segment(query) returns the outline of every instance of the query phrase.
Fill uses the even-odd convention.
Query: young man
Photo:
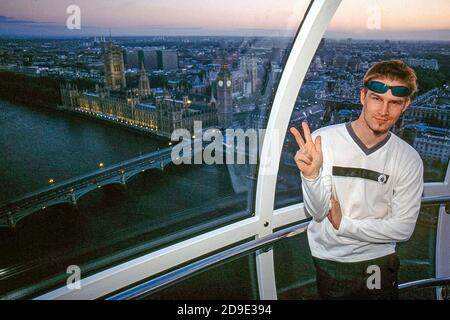
[[[300,148],[294,158],[301,173],[303,194],[306,211],[313,217],[308,229],[308,240],[315,265],[318,291],[322,299],[394,299],[398,297],[397,277],[399,262],[395,252],[396,242],[407,241],[412,235],[419,212],[423,187],[423,166],[421,158],[411,146],[389,131],[411,103],[411,97],[416,91],[416,76],[413,70],[400,60],[389,60],[375,64],[365,74],[360,95],[362,110],[360,117],[354,121],[322,128],[311,134],[307,123],[302,123],[304,140],[296,128],[290,129]]]

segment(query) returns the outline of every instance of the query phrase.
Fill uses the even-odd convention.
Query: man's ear
[[[364,105],[364,101],[367,93],[367,88],[361,88],[360,93],[360,101],[361,105]]]
[[[409,106],[410,106],[412,101],[410,97],[407,97],[407,99],[405,105],[402,110],[402,113],[406,111]]]

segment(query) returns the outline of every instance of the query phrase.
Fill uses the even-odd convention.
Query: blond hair
[[[389,60],[383,61],[377,63],[371,67],[369,69],[364,76],[363,81],[363,85],[366,85],[368,81],[375,79],[386,78],[393,80],[397,80],[404,81],[406,86],[410,89],[409,97],[411,97],[416,93],[417,89],[417,77],[414,70],[410,67],[404,62],[400,60]]]

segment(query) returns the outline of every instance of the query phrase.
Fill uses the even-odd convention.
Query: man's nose
[[[383,101],[383,104],[381,110],[382,115],[388,115],[389,111],[389,105],[388,103],[390,102],[386,101]]]

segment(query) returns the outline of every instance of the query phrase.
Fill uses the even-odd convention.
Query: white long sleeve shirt
[[[349,122],[319,129],[312,134],[313,141],[318,134],[322,138],[323,165],[317,179],[307,179],[302,174],[302,185],[305,208],[313,219],[308,228],[308,239],[312,255],[318,258],[342,262],[355,262],[378,258],[395,252],[396,242],[408,240],[412,235],[420,209],[421,198],[423,189],[423,163],[415,149],[391,132],[384,140],[368,149],[356,135]],[[343,216],[338,231],[334,228],[327,218],[331,204],[330,199],[333,191],[340,204]]]

